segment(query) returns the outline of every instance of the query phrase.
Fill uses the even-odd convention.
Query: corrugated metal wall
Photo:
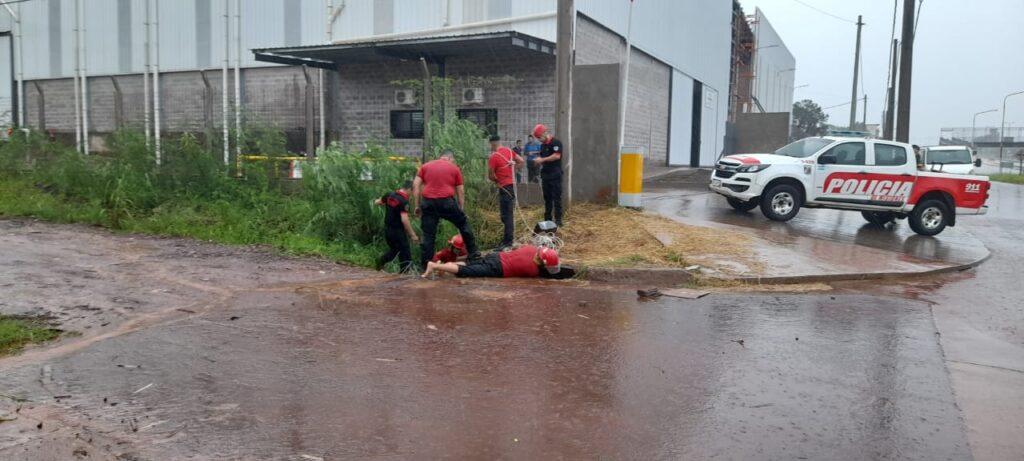
[[[755,16],[754,33],[757,49],[755,56],[755,74],[753,94],[758,100],[767,112],[790,112],[792,107],[793,90],[795,78],[795,59],[769,21],[760,9],[755,9]]]
[[[703,123],[702,164],[706,164],[705,157],[715,159],[722,150],[727,110],[727,105],[719,101],[719,95],[727,95],[729,86],[729,63],[731,43],[732,2],[720,0],[645,0],[634,3],[632,38],[633,46],[642,50],[671,66],[688,77],[702,82],[715,101],[712,108],[705,109],[704,118],[717,113],[716,121],[712,124]],[[576,0],[579,11],[593,18],[621,35],[626,36],[630,2],[607,0]],[[709,143],[708,139],[715,139],[715,144]],[[675,129],[671,136],[678,136]]]
[[[225,51],[224,32],[225,3],[234,4],[234,0],[167,0],[153,3],[159,4],[160,54],[161,69],[165,71],[191,70],[221,66]],[[84,4],[86,44],[86,67],[89,75],[141,73],[144,65],[144,36],[145,0],[86,0]],[[243,0],[242,5],[242,65],[246,67],[267,65],[255,61],[248,50],[252,48],[316,44],[325,42],[323,0]],[[20,4],[24,41],[26,79],[67,78],[74,72],[75,0],[34,0]],[[6,12],[0,12],[0,30],[9,28],[10,19]],[[372,0],[349,1],[348,8],[357,13],[359,4],[370,4]],[[232,40],[230,52],[233,60],[236,50]]]
[[[728,94],[731,3],[723,0],[646,0],[635,3],[633,45],[721,95]],[[557,3],[553,0],[333,0],[336,6],[345,5],[334,26],[334,39],[340,40],[435,29],[448,25],[553,12]],[[152,3],[159,4],[160,68],[166,72],[220,67],[225,54],[224,8],[235,0],[165,0]],[[84,0],[87,42],[86,65],[89,76],[142,73],[144,60],[144,15],[146,0]],[[242,67],[267,66],[253,60],[251,48],[320,44],[325,42],[325,0],[242,0]],[[23,19],[25,79],[69,78],[75,70],[74,55],[75,0],[35,0],[17,4]],[[626,0],[576,0],[579,10],[621,35],[625,35],[629,4]],[[455,34],[513,29],[554,42],[555,38],[555,18],[546,18],[513,25],[502,24],[480,29],[461,29]],[[710,147],[715,152],[720,152],[727,105],[716,103],[717,119],[714,132],[718,144]],[[5,12],[0,14],[0,28],[10,21]],[[10,64],[0,60],[0,70]],[[228,53],[237,53],[233,42]]]

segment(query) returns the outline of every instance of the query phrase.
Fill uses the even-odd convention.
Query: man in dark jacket
[[[378,205],[385,207],[385,239],[390,249],[377,260],[377,269],[379,270],[398,256],[401,270],[403,272],[410,270],[412,263],[412,259],[409,239],[414,243],[419,243],[419,239],[412,227],[408,214],[408,202],[412,181],[405,181],[402,187],[396,191],[390,192],[374,202]]]
[[[537,124],[533,131],[533,135],[542,141],[541,151],[534,163],[540,166],[541,170],[542,189],[545,206],[545,220],[554,220],[557,226],[561,227],[563,214],[562,203],[562,157],[564,150],[561,141],[554,137],[550,131],[542,124]]]

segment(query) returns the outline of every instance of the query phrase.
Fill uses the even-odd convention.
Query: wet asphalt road
[[[976,270],[928,280],[887,284],[841,284],[828,293],[716,293],[698,300],[638,300],[632,288],[579,283],[438,280],[386,277],[325,263],[180,240],[114,235],[88,228],[0,220],[0,312],[48,314],[83,334],[0,361],[0,412],[21,405],[20,418],[0,424],[0,459],[115,459],[118,455],[145,459],[431,459],[436,458],[589,459],[1020,459],[1024,316],[1016,267],[1021,257],[1021,188],[998,188],[994,213],[965,226],[993,249],[993,259]]]

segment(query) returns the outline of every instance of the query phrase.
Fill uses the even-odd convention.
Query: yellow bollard
[[[619,183],[618,206],[638,208],[642,207],[643,171],[643,163],[644,153],[642,147],[625,146],[621,148],[619,155]]]

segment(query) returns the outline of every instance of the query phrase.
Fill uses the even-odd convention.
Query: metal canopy
[[[551,42],[514,31],[477,34],[369,41],[323,45],[253,49],[256,61],[293,65],[303,65],[327,69],[336,69],[339,64],[377,62],[383,59],[416,60],[423,58],[433,62],[442,62],[445,58],[457,56],[477,56],[495,53],[533,55],[539,54],[554,55],[555,45]]]

